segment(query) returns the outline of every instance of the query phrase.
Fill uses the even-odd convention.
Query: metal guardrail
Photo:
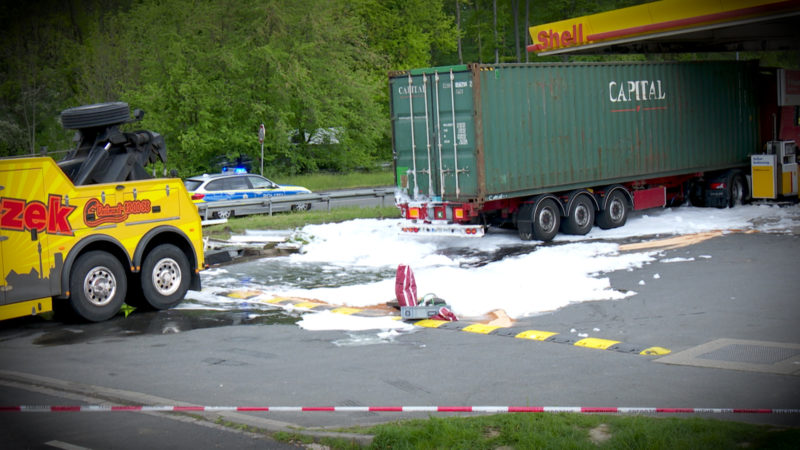
[[[293,205],[320,205],[324,205],[329,212],[332,208],[332,203],[341,202],[348,202],[380,198],[380,207],[385,207],[388,196],[394,204],[395,187],[383,187],[379,188],[359,189],[305,194],[285,195],[226,201],[216,201],[208,203],[200,203],[196,204],[199,214],[206,220],[211,219],[214,212],[225,210],[235,211],[235,215],[264,214],[272,215],[274,211],[278,212],[291,210]]]

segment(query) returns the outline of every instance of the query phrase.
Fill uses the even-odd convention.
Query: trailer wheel
[[[552,240],[558,232],[560,224],[560,211],[558,206],[553,198],[544,198],[537,202],[534,208],[531,227],[532,229],[532,236],[534,240],[548,241]]]
[[[568,234],[577,235],[587,235],[593,226],[595,218],[595,212],[593,202],[585,195],[578,195],[574,200],[571,206],[566,219],[562,224],[563,231]]]
[[[177,247],[171,244],[161,244],[148,253],[143,262],[141,274],[141,285],[143,296],[149,305],[158,310],[171,308],[182,301],[188,289],[190,282],[189,264],[186,255]]]
[[[69,280],[70,294],[70,303],[74,311],[83,319],[94,322],[104,321],[112,317],[120,311],[127,292],[127,281],[126,272],[119,260],[109,253],[101,250],[94,250],[79,256],[72,268]]]
[[[740,206],[747,202],[749,198],[749,194],[747,184],[743,175],[739,172],[734,172],[729,178],[728,187],[729,191],[728,195],[730,207]]]
[[[624,194],[619,190],[615,190],[610,195],[605,208],[597,214],[597,225],[602,229],[608,229],[620,227],[626,223],[629,210],[627,200]]]

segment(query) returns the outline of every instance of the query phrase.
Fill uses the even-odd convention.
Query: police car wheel
[[[303,203],[305,204],[300,204],[292,205],[291,210],[294,211],[307,211],[311,209],[311,204],[309,203]]]
[[[153,308],[159,310],[171,308],[182,301],[188,289],[190,281],[190,271],[188,259],[181,249],[171,244],[161,244],[153,249],[145,258],[142,266],[140,282],[143,296],[149,305]]]
[[[104,251],[97,250],[83,254],[77,258],[70,274],[69,283],[71,296],[70,303],[75,313],[85,320],[96,322],[107,320],[120,311],[127,292],[127,277],[125,269],[116,257]]]
[[[232,218],[233,214],[231,210],[221,210],[214,212],[213,216],[219,219],[227,219]]]

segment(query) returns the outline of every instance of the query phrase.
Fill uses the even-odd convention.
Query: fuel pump
[[[768,141],[766,147],[766,153],[751,155],[752,197],[756,199],[777,199],[781,197],[798,196],[798,171],[797,156],[798,150],[795,141]]]

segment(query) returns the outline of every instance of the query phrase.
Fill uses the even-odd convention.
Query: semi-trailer
[[[774,94],[781,71],[761,69],[756,62],[718,61],[710,62],[627,62],[464,65],[391,72],[389,77],[392,141],[398,192],[397,204],[405,220],[401,229],[407,233],[482,236],[488,226],[516,226],[521,240],[551,240],[559,232],[584,235],[595,226],[605,229],[624,226],[630,211],[681,203],[688,200],[697,205],[726,208],[750,199],[750,156],[764,151],[766,141],[795,140],[800,136],[797,120],[782,120],[797,108],[778,107]]]

